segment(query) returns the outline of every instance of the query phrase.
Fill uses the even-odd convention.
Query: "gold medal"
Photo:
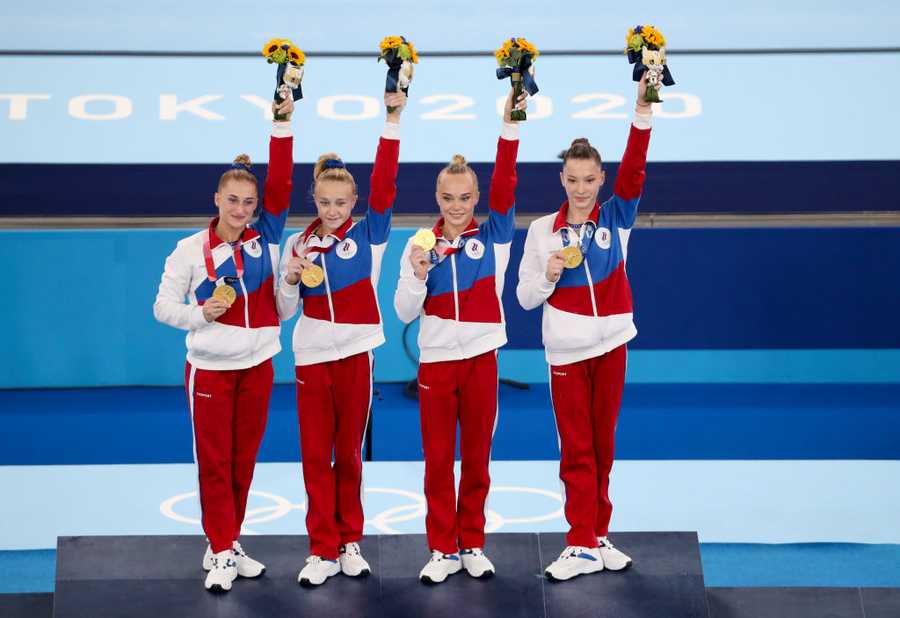
[[[436,246],[436,237],[432,230],[423,228],[416,232],[413,238],[413,245],[420,247],[425,251],[430,251]]]
[[[301,273],[301,280],[305,286],[312,288],[319,286],[324,280],[324,270],[319,266],[314,264],[314,265],[304,268]]]
[[[565,261],[565,267],[569,269],[578,267],[583,262],[583,255],[581,249],[576,246],[569,246],[562,249],[562,255]]]
[[[229,307],[233,304],[237,297],[236,289],[229,285],[216,286],[212,295],[214,298],[222,300],[227,303]]]

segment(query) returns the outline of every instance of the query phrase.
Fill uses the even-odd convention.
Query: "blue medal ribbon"
[[[596,225],[591,221],[583,223],[584,229],[580,239],[579,246],[583,256],[587,256],[588,248],[596,230]],[[560,231],[564,248],[571,244],[569,236],[570,227],[562,227]]]

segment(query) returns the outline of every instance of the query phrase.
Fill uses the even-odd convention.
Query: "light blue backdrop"
[[[265,160],[267,123],[263,110],[274,86],[274,69],[260,57],[236,59],[102,58],[0,58],[0,163],[216,163],[246,150],[256,162]],[[890,121],[887,102],[900,98],[900,82],[887,76],[900,74],[900,53],[852,55],[738,56],[706,57],[673,55],[670,64],[678,83],[663,93],[666,101],[657,111],[653,161],[860,160],[900,158],[900,125]],[[548,161],[573,138],[583,134],[600,143],[611,160],[620,157],[635,96],[630,67],[624,57],[545,57],[537,60],[540,93],[530,106],[530,119],[523,128],[520,161]],[[500,123],[496,105],[509,86],[496,80],[492,58],[423,58],[411,89],[411,103],[404,117],[402,161],[446,161],[453,152],[464,152],[471,161],[490,161]],[[310,59],[304,81],[305,96],[295,119],[298,161],[312,161],[322,152],[336,150],[349,162],[371,161],[381,125],[384,66],[371,59]]]
[[[748,48],[897,45],[900,28],[900,8],[892,0],[873,0],[858,4],[843,0],[739,0],[731,2],[704,0],[647,3],[571,0],[562,4],[540,0],[493,1],[489,0],[458,0],[451,2],[428,0],[394,0],[388,4],[363,0],[345,0],[339,3],[300,1],[276,4],[255,4],[234,0],[158,0],[150,3],[89,0],[74,3],[61,0],[4,4],[4,18],[0,23],[0,45],[7,49],[100,49],[252,51],[272,36],[289,36],[306,49],[322,51],[346,50],[370,51],[384,35],[405,34],[423,50],[482,50],[494,48],[504,37],[525,36],[545,49],[614,49],[623,45],[626,27],[639,23],[655,23],[669,39],[671,48]]]

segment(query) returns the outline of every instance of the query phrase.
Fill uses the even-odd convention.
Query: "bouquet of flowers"
[[[387,92],[400,92],[407,93],[413,76],[413,65],[418,63],[418,55],[412,43],[401,36],[388,36],[379,43],[380,53],[378,61],[384,60],[388,66],[385,90]],[[393,108],[389,107],[388,111],[393,113]]]
[[[524,89],[531,96],[535,95],[539,90],[534,78],[534,62],[540,53],[535,46],[523,38],[510,38],[494,53],[499,66],[496,73],[498,79],[511,78],[514,90],[513,100],[517,102]],[[526,111],[513,109],[511,113],[511,121],[526,121]]]
[[[663,101],[659,98],[659,91],[660,85],[670,86],[676,84],[666,64],[666,58],[665,49],[666,41],[661,32],[651,25],[639,25],[628,30],[626,38],[627,46],[625,52],[630,63],[635,65],[633,71],[633,80],[638,82],[646,71],[648,73],[647,84],[644,101],[650,103]]]
[[[263,55],[269,64],[277,64],[275,99],[278,103],[286,100],[288,96],[292,96],[294,101],[302,98],[301,80],[304,72],[305,54],[289,40],[275,38],[267,42],[263,48]],[[279,120],[286,119],[280,114],[276,114],[274,119]]]

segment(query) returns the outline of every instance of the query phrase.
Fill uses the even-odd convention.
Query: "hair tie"
[[[246,171],[252,174],[251,166],[247,164],[243,163],[238,163],[236,162],[231,164],[231,169],[237,169]]]
[[[334,159],[326,159],[323,164],[323,169],[344,169],[345,165],[342,160]]]

